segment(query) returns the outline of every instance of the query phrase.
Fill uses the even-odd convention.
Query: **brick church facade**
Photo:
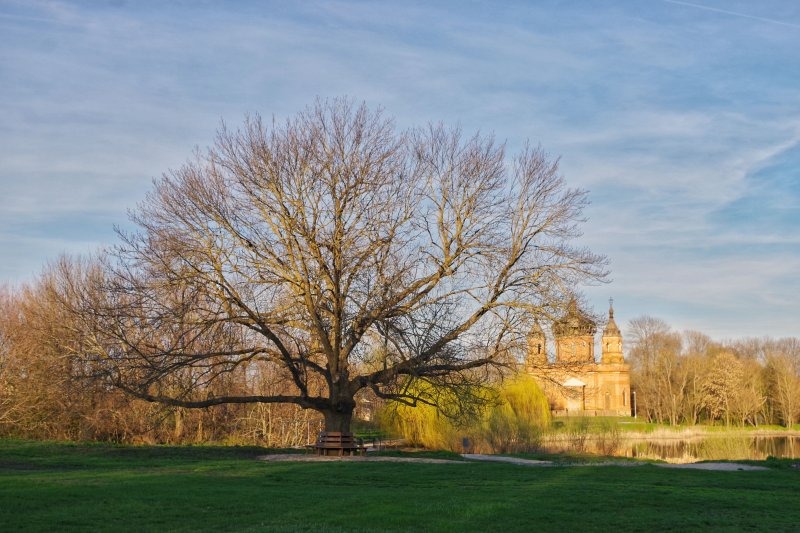
[[[595,336],[597,329],[595,322],[579,309],[576,302],[572,300],[564,317],[552,324],[555,349],[555,361],[549,361],[547,354],[547,339],[541,326],[536,322],[529,335],[528,342],[527,371],[536,377],[547,395],[553,415],[631,416],[630,367],[624,362],[622,335],[614,319],[613,305],[609,307],[608,319],[601,336],[601,356],[598,363],[595,356]]]

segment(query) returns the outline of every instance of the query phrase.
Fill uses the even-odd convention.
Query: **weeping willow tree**
[[[417,383],[415,394],[418,398],[430,398],[436,401],[420,402],[414,407],[401,403],[389,403],[382,414],[382,422],[413,445],[434,449],[461,451],[468,440],[468,446],[477,450],[502,453],[531,451],[537,448],[543,431],[550,425],[551,415],[547,398],[534,378],[525,374],[518,374],[494,386],[475,387],[471,392],[471,401],[469,405],[464,403],[464,396],[451,394],[447,389],[440,389],[429,383]]]

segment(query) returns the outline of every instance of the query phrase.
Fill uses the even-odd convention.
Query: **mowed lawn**
[[[796,531],[800,529],[800,472],[788,461],[768,463],[772,470],[761,472],[716,472],[665,469],[652,466],[583,466],[529,467],[494,463],[427,464],[362,462],[305,463],[256,461],[255,457],[270,451],[256,448],[196,447],[121,447],[98,444],[71,444],[0,440],[0,531],[449,531],[598,531],[721,530]]]

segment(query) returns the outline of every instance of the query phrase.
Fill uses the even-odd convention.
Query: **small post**
[[[585,395],[586,384],[582,385],[582,410],[585,414],[586,408],[586,393]]]

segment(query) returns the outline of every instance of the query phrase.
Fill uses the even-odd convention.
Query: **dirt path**
[[[551,461],[535,460],[518,458],[505,456],[480,454],[462,454],[462,457],[469,460],[510,463],[525,466],[552,466],[555,464]]]
[[[322,456],[311,454],[275,454],[273,455],[265,455],[257,457],[258,460],[273,462],[281,461],[304,462],[326,462],[337,461],[360,462],[389,462],[445,464],[464,464],[464,461],[427,458],[401,457],[381,456]]]
[[[624,466],[628,467],[635,466],[643,466],[649,464],[666,468],[689,469],[715,471],[759,471],[770,470],[766,467],[749,465],[737,463],[727,463],[719,462],[679,464],[612,461],[607,462],[570,464],[561,466]],[[526,466],[554,466],[554,462],[548,461],[530,460],[512,457],[477,454],[462,454],[466,459],[482,461],[502,462]]]
[[[584,463],[562,464],[549,461],[526,459],[506,456],[479,454],[461,454],[467,461],[427,458],[380,456],[322,456],[310,454],[274,454],[256,457],[259,460],[273,462],[287,461],[294,462],[326,462],[337,461],[360,462],[388,462],[411,463],[450,464],[465,464],[469,461],[499,462],[524,466],[541,467],[564,466],[572,467],[587,466],[623,466],[627,467],[642,466],[649,464],[665,468],[717,471],[759,471],[770,470],[766,467],[749,465],[737,463],[729,463],[717,462],[680,464],[612,461],[593,463]]]

